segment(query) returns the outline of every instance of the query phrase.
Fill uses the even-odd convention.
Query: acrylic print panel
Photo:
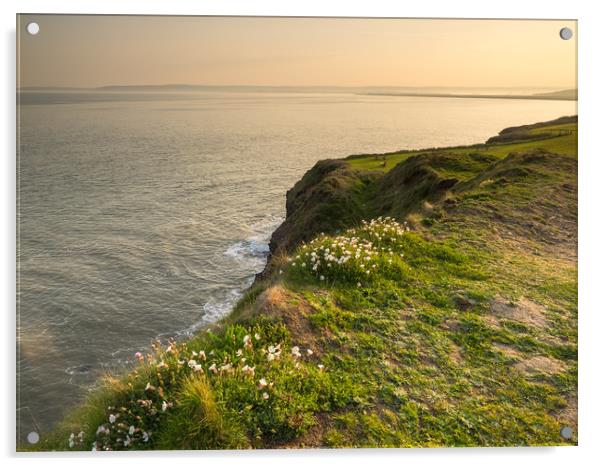
[[[18,211],[17,445],[19,450],[112,450],[573,445],[577,444],[577,157],[576,20],[491,20],[23,15],[18,17]]]

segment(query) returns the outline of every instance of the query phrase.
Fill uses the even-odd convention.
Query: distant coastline
[[[349,93],[357,95],[386,96],[417,97],[462,98],[513,99],[576,101],[578,93],[577,89],[569,89],[546,92],[532,92],[536,89],[518,88],[482,88],[483,93],[479,93],[479,89],[459,88],[424,87],[420,88],[385,86],[281,86],[207,85],[168,84],[166,85],[113,85],[97,87],[48,87],[40,86],[19,88],[17,92],[52,92],[83,92],[106,93],[163,93],[228,92],[283,93]]]
[[[550,100],[573,101],[577,101],[578,91],[570,89],[572,90],[567,90],[545,93],[539,93],[528,95],[500,94],[464,94],[442,93],[416,93],[412,92],[394,93],[361,93],[358,95],[387,96],[412,97],[454,98],[507,99],[534,100]]]

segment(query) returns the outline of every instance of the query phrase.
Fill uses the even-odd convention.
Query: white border
[[[3,45],[1,72],[3,105],[0,113],[3,145],[0,188],[2,200],[0,207],[2,225],[0,257],[2,309],[4,337],[2,341],[5,374],[1,386],[4,420],[0,434],[1,451],[11,464],[15,459],[15,387],[15,141],[15,13],[187,14],[210,15],[334,16],[509,18],[575,18],[579,20],[579,223],[579,447],[552,448],[391,450],[360,450],[260,452],[157,452],[150,454],[105,455],[104,459],[80,455],[19,455],[25,463],[41,460],[46,464],[61,464],[85,461],[100,462],[109,458],[123,463],[152,465],[175,461],[180,464],[221,464],[233,462],[255,465],[279,464],[304,465],[313,462],[364,464],[374,458],[382,464],[418,463],[422,465],[438,464],[487,465],[539,463],[564,465],[591,464],[602,456],[598,450],[601,412],[600,405],[601,379],[599,362],[602,312],[598,290],[600,264],[599,217],[602,188],[602,148],[599,140],[602,108],[600,86],[602,82],[599,47],[602,43],[600,18],[594,0],[527,2],[523,0],[507,0],[494,2],[465,0],[417,1],[346,0],[341,2],[321,0],[206,0],[52,0],[4,0],[0,2]]]

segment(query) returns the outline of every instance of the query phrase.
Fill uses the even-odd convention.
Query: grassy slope
[[[577,376],[576,133],[536,140],[371,156],[318,164],[287,195],[287,221],[274,235],[271,260],[264,277],[251,287],[229,318],[186,343],[159,349],[146,357],[135,372],[110,380],[41,443],[40,449],[69,449],[69,433],[75,433],[72,449],[109,448],[133,448],[208,448],[285,447],[541,445],[577,443],[559,437],[560,426],[569,425],[576,431]],[[343,264],[326,265],[325,256],[370,240],[371,259],[365,259],[366,249]],[[410,233],[388,221],[358,227],[360,219],[388,215],[410,222]],[[322,259],[314,272],[311,268],[311,252]],[[110,428],[110,433],[96,434],[99,424]],[[577,129],[574,122],[553,129]],[[205,350],[205,359],[191,352]],[[118,416],[114,423],[109,422],[110,413]],[[316,236],[323,229],[332,236]],[[193,358],[198,370],[188,367]],[[299,242],[313,238],[306,246]]]

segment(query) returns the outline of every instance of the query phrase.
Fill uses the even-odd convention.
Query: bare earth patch
[[[293,294],[280,285],[276,285],[267,289],[258,296],[255,306],[260,315],[270,316],[274,317],[281,318],[296,338],[295,343],[299,345],[304,349],[308,348],[315,352],[316,356],[321,355],[321,349],[315,333],[308,318],[315,310],[303,297]]]
[[[559,412],[558,418],[560,422],[565,424],[571,427],[576,430],[578,423],[578,404],[576,396],[572,396],[567,399],[567,406]]]
[[[451,360],[457,364],[461,363],[462,361],[462,356],[461,351],[459,346],[452,342],[450,342],[450,349],[449,356]]]
[[[552,375],[562,372],[566,367],[564,363],[556,359],[543,356],[536,356],[534,357],[520,362],[515,365],[516,369],[526,374],[535,375],[535,374]]]
[[[506,303],[499,300],[494,300],[491,305],[491,310],[492,316],[495,320],[503,318],[512,320],[541,329],[546,327],[548,323],[545,316],[545,308],[538,304],[523,297],[516,303]]]
[[[499,351],[506,356],[512,358],[520,358],[523,356],[522,353],[511,346],[495,342],[497,343],[493,343],[493,346]]]

